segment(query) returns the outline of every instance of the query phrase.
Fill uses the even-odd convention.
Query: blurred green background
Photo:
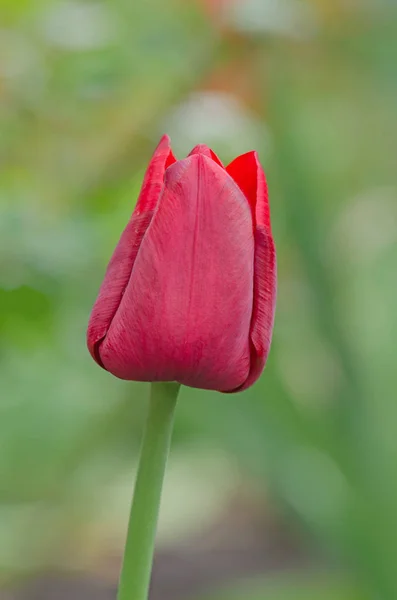
[[[180,158],[199,142],[210,144],[225,162],[252,148],[258,149],[269,181],[273,225],[278,251],[279,290],[273,348],[264,374],[257,384],[244,394],[224,395],[185,388],[181,394],[162,507],[152,593],[153,600],[395,600],[397,596],[397,9],[395,0],[173,0],[1,0],[0,8],[0,564],[1,598],[114,598],[148,390],[146,385],[120,382],[94,364],[85,347],[85,327],[109,257],[134,207],[145,167],[161,134],[167,131]]]

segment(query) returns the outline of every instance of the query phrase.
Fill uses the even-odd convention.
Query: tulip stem
[[[137,476],[130,514],[127,536],[122,567],[120,576],[117,600],[147,600],[149,591],[158,516],[162,487],[173,427],[173,421],[177,397],[180,385],[176,383],[152,383],[148,415],[142,443]]]

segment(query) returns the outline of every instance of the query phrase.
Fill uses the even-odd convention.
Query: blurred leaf
[[[369,600],[370,596],[349,583],[332,576],[311,573],[307,575],[299,574],[288,574],[259,581],[254,580],[238,584],[234,587],[205,597],[203,600],[314,600]]]

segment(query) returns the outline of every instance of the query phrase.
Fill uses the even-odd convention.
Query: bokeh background
[[[185,388],[181,394],[163,499],[151,598],[155,600],[391,600],[397,599],[397,13],[395,0],[111,0],[2,0],[0,23],[0,597],[5,600],[65,598],[108,600],[114,598],[149,387],[120,382],[96,366],[84,346],[87,320],[111,252],[133,209],[147,162],[162,133],[169,133],[180,158],[199,142],[210,144],[225,162],[254,147],[259,151],[269,182],[274,233],[278,249],[279,297],[272,351],[263,378],[248,392],[230,396]]]

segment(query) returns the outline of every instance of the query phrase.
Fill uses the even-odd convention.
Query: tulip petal
[[[202,154],[206,156],[214,161],[220,166],[223,168],[225,167],[219,158],[215,153],[214,151],[204,144],[197,144],[192,150],[188,156],[191,156],[197,154]]]
[[[247,334],[250,326],[253,302],[254,243],[251,214],[245,198],[230,176],[211,158],[199,153],[176,163],[166,171],[163,193],[154,216],[143,240],[128,284],[115,317],[100,348],[101,359],[106,369],[121,378],[145,381],[161,381],[174,380],[193,387],[230,391],[244,384],[250,372],[250,342]]]
[[[270,212],[266,179],[257,152],[253,151],[238,157],[225,168],[244,193],[250,205],[254,223],[255,249],[254,274],[254,296],[252,317],[250,329],[251,355],[251,364],[249,376],[239,391],[246,389],[258,379],[265,365],[270,348],[274,322],[276,298],[277,279],[276,256],[274,243],[271,232]]]
[[[262,225],[271,233],[270,211],[269,207],[268,190],[265,175],[260,163],[258,155],[256,151],[252,151],[238,157],[225,168],[243,192],[248,200],[251,207],[255,225]]]
[[[107,332],[119,306],[130,277],[142,240],[151,221],[161,192],[166,168],[176,160],[171,150],[169,137],[164,135],[155,151],[147,169],[135,209],[128,224],[124,231],[109,263],[106,274],[91,314],[87,335],[87,343],[89,351],[98,364],[103,365],[100,356],[99,347]]]
[[[271,234],[262,226],[257,226],[255,232],[254,288],[254,297],[252,317],[250,328],[251,358],[250,371],[246,381],[237,391],[243,391],[252,385],[260,376],[265,366],[270,349],[274,324],[277,283],[277,271],[275,246]]]

